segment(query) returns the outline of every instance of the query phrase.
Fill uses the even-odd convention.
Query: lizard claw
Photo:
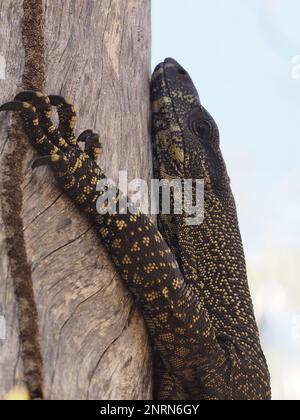
[[[91,130],[85,130],[78,138],[78,142],[81,142],[85,143],[85,152],[91,157],[95,160],[101,155],[102,149],[102,145],[98,134],[95,133]]]
[[[51,156],[42,156],[44,157],[40,157],[34,160],[31,166],[32,170],[34,170],[39,167],[49,165],[52,161]]]
[[[27,109],[31,107],[32,106],[28,103],[19,101],[11,101],[13,102],[8,102],[0,106],[0,112],[3,111],[24,111],[24,109]]]
[[[61,104],[67,104],[67,101],[62,96],[58,95],[49,95],[48,97],[50,101],[51,105],[55,106],[59,106]]]
[[[34,104],[36,104],[38,108],[47,110],[50,106],[50,102],[47,96],[40,92],[36,91],[23,91],[16,95],[14,99],[15,101],[28,102],[34,102]]]
[[[79,142],[85,142],[93,135],[93,131],[89,129],[81,133],[77,140]]]

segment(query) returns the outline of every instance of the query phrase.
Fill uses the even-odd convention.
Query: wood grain
[[[35,154],[31,148],[25,158],[23,194],[23,219],[27,253],[31,268],[38,311],[44,369],[45,396],[49,399],[149,399],[152,395],[151,355],[148,338],[142,318],[131,297],[123,285],[92,229],[71,203],[55,186],[52,175],[48,169],[41,168],[34,172],[29,169],[29,163]],[[116,178],[119,170],[128,170],[129,178],[140,177],[147,180],[150,176],[149,107],[150,33],[150,0],[45,0],[45,32],[46,92],[63,95],[77,107],[79,120],[78,133],[89,127],[100,132],[104,145],[104,152],[100,162],[108,176]],[[0,398],[22,377],[22,365],[20,359],[15,304],[5,242],[5,231],[1,222],[0,229],[0,314],[7,318],[7,339],[0,341],[0,369],[1,373]],[[0,81],[0,102],[11,99],[20,88],[24,63],[20,31],[21,0],[1,0],[0,4],[1,22],[1,53],[7,59],[7,78]],[[9,146],[6,140],[9,115],[0,115],[0,166],[2,155]]]
[[[13,387],[22,383],[23,373],[22,361],[20,358],[20,350],[16,303],[9,263],[8,252],[6,240],[6,231],[3,222],[3,208],[6,204],[1,197],[0,216],[0,315],[5,317],[6,325],[6,340],[0,340],[0,373],[1,377],[0,386],[0,398],[3,398],[6,393]],[[0,53],[5,61],[5,78],[0,80],[0,102],[11,98],[21,85],[24,63],[24,51],[19,47],[22,45],[21,28],[21,19],[20,10],[22,10],[22,0],[6,0],[0,2]],[[0,114],[0,191],[2,193],[5,167],[4,166],[5,156],[11,152],[12,146],[8,141],[8,128],[12,120],[11,115],[6,115]]]

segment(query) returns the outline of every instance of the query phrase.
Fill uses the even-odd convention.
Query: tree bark
[[[29,146],[22,157],[20,193],[23,204],[20,215],[23,225],[21,235],[25,244],[27,264],[30,268],[37,314],[42,360],[42,376],[45,399],[148,399],[152,397],[152,374],[150,346],[143,320],[130,295],[122,283],[91,226],[55,184],[51,172],[45,167],[32,172],[29,164],[36,152]],[[42,5],[42,27],[44,35],[45,92],[63,95],[76,106],[79,122],[77,132],[90,128],[100,132],[104,148],[100,163],[109,177],[117,179],[118,170],[128,170],[128,177],[148,179],[151,175],[149,129],[150,15],[150,0],[43,0]],[[0,219],[0,315],[6,320],[6,338],[0,337],[0,400],[11,389],[25,380],[19,330],[20,321],[8,239],[10,232],[4,215],[15,210],[9,207],[6,198],[1,194]],[[11,100],[17,92],[30,84],[29,65],[34,73],[34,65],[22,38],[23,0],[0,0],[0,54],[5,65],[5,73],[0,80],[0,103]],[[0,183],[7,182],[7,155],[18,154],[18,148],[13,149],[8,132],[13,116],[0,113]],[[24,73],[28,79],[24,87]]]

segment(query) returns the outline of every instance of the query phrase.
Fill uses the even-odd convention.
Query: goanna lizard
[[[155,382],[155,398],[162,400],[268,400],[271,396],[269,373],[261,347],[248,286],[243,249],[238,224],[234,199],[231,192],[230,183],[219,146],[219,136],[216,124],[201,104],[196,90],[187,72],[174,60],[168,59],[154,70],[151,85],[155,174],[158,178],[205,179],[205,218],[201,225],[188,226],[185,222],[185,215],[159,216],[159,229],[142,213],[133,214],[100,212],[96,204],[99,197],[107,192],[107,187],[99,191],[98,182],[106,178],[96,161],[102,147],[98,136],[88,129],[76,138],[74,132],[76,121],[75,108],[60,96],[46,96],[39,92],[24,91],[17,95],[14,100],[1,106],[0,111],[20,111],[25,131],[33,146],[42,156],[35,161],[33,167],[49,164],[59,185],[91,220],[126,285],[135,296],[141,308],[152,341],[156,367]],[[57,107],[60,122],[57,128],[51,121],[52,105]],[[79,142],[85,143],[85,150],[79,147]],[[122,194],[118,193],[115,200],[117,204]],[[107,201],[102,210],[110,209]]]

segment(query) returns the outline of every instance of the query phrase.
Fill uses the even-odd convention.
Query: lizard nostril
[[[187,73],[183,68],[179,68],[178,71],[178,73],[182,75],[186,75]]]

